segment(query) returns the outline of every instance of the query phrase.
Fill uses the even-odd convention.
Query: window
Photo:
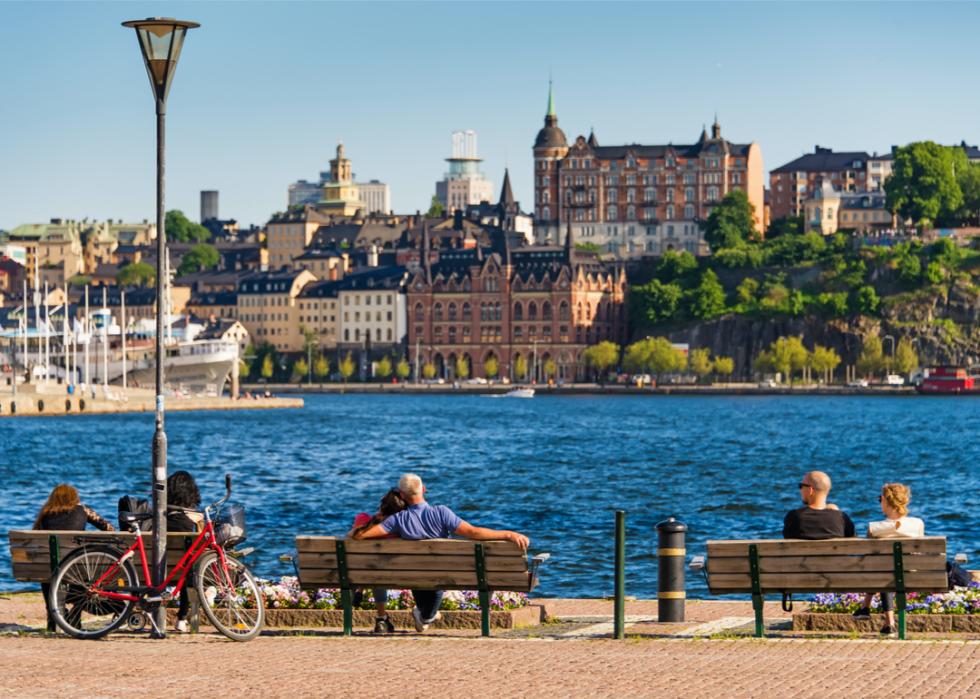
[[[635,220],[636,216],[636,211],[635,206],[631,205],[627,207],[627,220]]]
[[[707,188],[707,197],[708,201],[717,201],[719,193],[719,189],[715,185]]]
[[[617,220],[618,216],[618,209],[616,205],[611,205],[608,209],[607,216],[607,220],[612,221]]]
[[[462,306],[462,320],[467,322],[472,320],[471,307],[469,303],[464,303]]]
[[[422,303],[417,303],[415,307],[414,318],[416,322],[424,322],[424,309]]]
[[[674,201],[674,195],[675,193],[673,189],[667,189],[666,192],[666,199],[669,203]]]
[[[635,190],[631,188],[627,190],[627,202],[634,202],[635,200]]]
[[[450,303],[448,306],[448,321],[457,321],[457,307],[455,303]],[[389,313],[389,320],[390,318],[390,311]]]
[[[527,316],[528,320],[533,321],[537,319],[537,306],[535,302],[531,301],[528,305],[528,311]]]
[[[606,178],[606,186],[618,186],[618,176],[614,175],[608,175]]]
[[[666,208],[666,218],[669,220],[674,218],[674,206],[669,204]],[[673,233],[672,232],[672,227],[673,226],[669,227],[669,232]]]
[[[607,189],[606,192],[606,201],[610,203],[615,203],[617,200],[617,189]]]
[[[520,302],[516,302],[514,306],[513,313],[513,320],[519,321],[523,320],[523,307]]]
[[[542,319],[547,321],[548,320],[553,320],[552,307],[550,303],[546,301],[542,306]]]
[[[559,307],[559,320],[565,321],[569,320],[569,305],[567,301],[561,301]]]
[[[550,208],[546,206],[542,208],[542,218],[546,220],[548,220],[551,218],[550,213]]]
[[[644,197],[645,201],[650,202],[656,202],[656,191],[653,187],[649,187],[644,190]]]
[[[434,307],[433,321],[437,322],[441,322],[443,319],[443,308],[441,303],[437,303]]]
[[[684,219],[694,219],[695,215],[694,205],[687,204],[684,208]]]

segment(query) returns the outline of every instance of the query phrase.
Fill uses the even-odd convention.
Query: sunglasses
[[[812,488],[812,485],[811,485],[807,483],[801,483],[803,482],[799,483],[799,488]]]

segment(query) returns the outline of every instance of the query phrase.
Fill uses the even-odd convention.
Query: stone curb
[[[872,614],[871,619],[855,620],[850,614],[836,613],[810,613],[806,612],[793,614],[793,631],[829,631],[875,633],[886,623],[885,614]],[[972,614],[906,614],[907,630],[911,632],[931,632],[948,633],[953,632],[980,633],[980,615]]]

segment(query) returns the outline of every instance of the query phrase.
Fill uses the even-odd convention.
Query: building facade
[[[574,380],[585,376],[582,354],[588,346],[607,339],[622,344],[626,339],[626,275],[623,267],[602,264],[594,254],[576,250],[569,235],[565,247],[547,246],[510,249],[505,236],[492,248],[440,250],[437,262],[421,264],[408,281],[408,357],[418,372],[426,363],[435,366],[436,375],[451,380],[457,377],[457,363],[463,359],[471,376],[486,377],[493,362],[497,365],[497,376],[518,380]],[[421,259],[430,259],[427,243]]]
[[[477,137],[474,130],[453,132],[452,137],[452,156],[446,159],[449,164],[449,169],[442,180],[436,183],[436,196],[446,213],[452,213],[458,210],[465,210],[467,206],[479,204],[483,201],[491,201],[493,194],[493,184],[484,177],[478,165],[483,161],[477,154]]]
[[[304,338],[300,328],[297,300],[304,287],[316,278],[307,270],[283,270],[278,272],[262,273],[249,276],[239,282],[237,300],[237,318],[256,342],[268,342],[281,352],[298,352],[304,348]]]
[[[269,268],[274,269],[291,264],[293,260],[303,254],[319,227],[328,222],[329,217],[319,213],[313,206],[306,205],[301,208],[294,208],[282,213],[275,214],[267,223],[266,234]]]
[[[771,171],[770,176],[771,219],[803,215],[805,202],[816,194],[826,179],[836,191],[845,193],[866,191],[868,187],[868,173],[869,155],[863,151],[834,152],[831,148],[816,146],[814,152],[800,157]]]
[[[604,253],[623,259],[662,254],[669,250],[686,250],[695,254],[709,254],[703,235],[703,225],[714,207],[732,190],[744,190],[755,211],[756,229],[762,233],[765,208],[762,151],[757,143],[736,144],[722,138],[720,124],[715,120],[710,135],[705,128],[694,144],[600,146],[594,132],[569,144],[559,125],[552,94],[549,90],[548,110],[534,143],[535,239],[540,244],[558,244],[570,224],[577,241],[596,245]]]
[[[390,197],[390,189],[388,185],[375,179],[373,179],[367,182],[355,183],[358,200],[362,202],[364,206],[364,212],[367,214],[387,214],[391,213]]]
[[[202,190],[200,193],[200,224],[206,221],[219,219],[219,192],[216,190]]]

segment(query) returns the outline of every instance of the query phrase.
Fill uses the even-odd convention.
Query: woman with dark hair
[[[398,489],[394,488],[388,491],[381,499],[378,511],[373,515],[363,512],[355,516],[354,525],[347,537],[356,538],[357,534],[366,530],[381,522],[388,517],[405,509],[407,505]],[[383,588],[373,588],[373,594],[376,610],[376,620],[374,633],[391,633],[395,630],[386,609],[387,599],[387,590]],[[356,593],[359,597],[361,592]]]
[[[195,479],[186,471],[180,470],[170,475],[167,481],[167,532],[188,532],[196,534],[203,528],[203,515],[196,510],[200,506],[201,498]],[[189,610],[189,591],[187,585],[180,591],[176,625],[175,630],[180,633],[186,633],[190,630],[187,618]]]
[[[58,484],[52,491],[36,518],[32,529],[39,530],[66,531],[83,531],[88,523],[104,531],[114,531],[113,525],[80,502],[78,491],[73,486],[66,484]],[[47,608],[50,587],[49,583],[41,583],[42,593]],[[48,629],[52,631],[55,629],[53,620],[48,611]]]

